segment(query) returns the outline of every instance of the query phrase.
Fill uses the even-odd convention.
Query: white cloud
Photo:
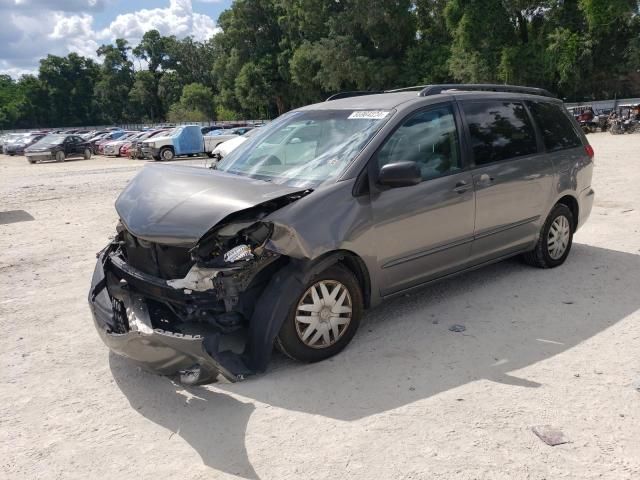
[[[207,40],[219,30],[211,17],[193,11],[192,0],[168,0],[168,6],[162,8],[146,9],[118,15],[106,28],[96,31],[91,13],[102,9],[112,0],[0,0],[0,15],[4,24],[0,32],[0,72],[14,76],[25,73],[32,73],[37,70],[39,60],[48,54],[63,55],[74,52],[87,57],[96,58],[96,51],[100,44],[112,42],[117,38],[125,38],[133,44],[137,43],[145,32],[151,29],[157,29],[163,35],[174,35],[180,38],[190,35],[197,40]]]
[[[174,35],[178,37],[192,36],[197,40],[206,40],[215,34],[218,30],[214,20],[209,16],[193,12],[192,0],[170,0],[168,8],[143,9],[136,12],[118,15],[114,21],[104,30],[100,33],[100,37],[112,40],[116,38],[125,38],[135,43],[141,38],[145,32],[151,29],[156,29],[163,35]]]

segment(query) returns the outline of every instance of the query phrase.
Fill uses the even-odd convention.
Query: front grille
[[[124,242],[123,251],[127,263],[133,267],[145,273],[164,279],[168,279],[183,278],[188,272],[194,263],[192,259],[188,248],[163,245],[138,239],[126,230],[122,232]]]
[[[129,329],[128,320],[125,307],[123,302],[115,298],[111,298],[113,314],[114,333],[126,333]]]

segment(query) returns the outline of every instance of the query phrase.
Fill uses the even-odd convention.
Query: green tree
[[[96,84],[94,93],[105,121],[110,122],[117,122],[130,117],[128,106],[128,96],[134,82],[133,62],[129,58],[130,47],[125,39],[117,39],[114,45],[102,45],[97,51],[98,56],[103,59],[99,79]]]
[[[184,87],[179,101],[173,104],[170,108],[168,114],[169,120],[174,122],[187,121],[207,121],[215,118],[216,108],[211,90],[202,84],[192,83]]]
[[[55,119],[63,125],[87,125],[95,122],[97,109],[94,99],[94,88],[100,73],[100,67],[92,60],[72,53],[65,57],[50,55],[40,61],[39,78],[47,92],[48,102],[49,118]]]

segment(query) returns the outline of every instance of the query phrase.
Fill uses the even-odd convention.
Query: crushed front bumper
[[[237,381],[254,372],[246,368],[239,355],[229,351],[219,352],[221,333],[211,328],[203,328],[203,334],[180,333],[152,327],[147,304],[147,297],[169,298],[181,295],[178,291],[168,286],[165,281],[136,270],[115,258],[108,247],[99,254],[89,293],[89,303],[96,329],[104,343],[114,352],[155,373],[171,376],[179,376],[182,383],[197,384],[214,382],[219,374],[231,381]],[[144,284],[144,294],[135,288]]]
[[[160,149],[158,148],[153,147],[149,146],[144,146],[140,149],[142,153],[142,154],[145,159],[154,159],[158,157],[160,153]]]

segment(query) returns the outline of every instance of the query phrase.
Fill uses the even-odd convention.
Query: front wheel
[[[85,160],[89,160],[91,158],[92,154],[91,150],[88,148],[86,148],[83,153],[84,158]]]
[[[160,156],[163,161],[169,161],[173,160],[175,155],[174,154],[173,150],[169,148],[165,148],[160,151]]]
[[[563,264],[568,256],[571,249],[575,223],[572,211],[565,204],[557,204],[552,210],[544,224],[535,247],[531,252],[527,252],[523,257],[526,263],[539,268],[553,268]]]
[[[295,299],[288,315],[283,324],[276,340],[276,346],[286,355],[296,360],[304,362],[317,362],[337,354],[347,346],[357,331],[363,312],[363,296],[357,280],[350,271],[340,266],[334,266],[310,280],[301,296]]]

